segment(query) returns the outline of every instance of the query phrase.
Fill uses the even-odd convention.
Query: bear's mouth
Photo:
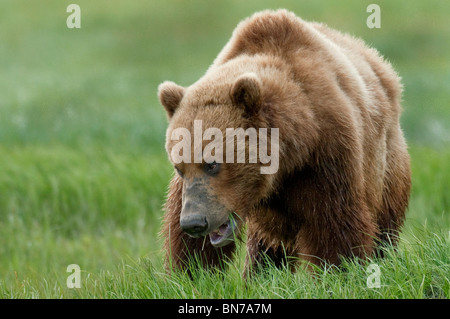
[[[234,239],[236,235],[237,225],[234,219],[233,218],[229,218],[226,222],[222,224],[219,228],[209,233],[209,236],[211,244],[216,248],[223,247],[234,241]]]

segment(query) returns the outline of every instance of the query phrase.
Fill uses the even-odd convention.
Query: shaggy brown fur
[[[170,140],[171,132],[178,127],[192,128],[194,119],[203,119],[203,128],[216,127],[222,130],[231,127],[279,128],[280,142],[280,167],[275,175],[261,175],[258,170],[259,164],[223,164],[219,176],[208,179],[209,195],[219,202],[230,211],[236,212],[247,225],[247,243],[249,265],[261,263],[261,253],[267,253],[278,265],[285,256],[292,256],[318,264],[325,262],[339,264],[341,257],[364,257],[373,253],[378,240],[395,242],[404,218],[410,191],[409,155],[399,123],[401,93],[402,89],[399,78],[390,65],[373,49],[369,48],[360,40],[333,30],[322,24],[306,22],[286,10],[258,12],[238,25],[229,41],[203,77],[187,89],[170,82],[162,83],[159,89],[160,101],[166,109],[170,122],[167,134],[167,148],[168,154],[175,143]],[[234,243],[221,248],[214,248],[205,237],[196,238],[188,237],[180,228],[180,215],[183,209],[183,183],[188,183],[203,173],[197,164],[183,164],[175,166],[184,176],[175,175],[171,183],[165,209],[163,233],[169,263],[176,267],[182,267],[188,255],[195,253],[201,257],[205,265],[218,265],[224,256],[232,257]],[[247,84],[237,83],[243,77]]]

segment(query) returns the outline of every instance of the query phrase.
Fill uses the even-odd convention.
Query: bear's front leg
[[[271,248],[266,248],[260,241],[253,244],[253,241],[249,241],[247,244],[247,250],[248,252],[246,258],[246,268],[251,271],[256,270],[260,270],[265,268],[269,265],[273,265],[279,267],[285,265],[287,260],[286,255],[281,246],[275,249]]]
[[[231,243],[221,248],[214,248],[210,242],[208,235],[200,238],[193,238],[183,232],[180,226],[180,215],[182,207],[182,200],[183,180],[179,177],[176,174],[171,181],[168,195],[165,207],[164,223],[162,231],[162,235],[164,236],[165,264],[167,270],[180,269],[185,269],[190,270],[194,267],[199,266],[207,269],[217,267],[222,267],[224,259],[231,257],[235,249],[235,244]]]
[[[247,242],[247,251],[244,275],[245,278],[249,277],[251,274],[256,273],[265,269],[272,264],[276,267],[282,267],[287,265],[288,259],[285,249],[281,246],[275,247],[277,248],[271,247],[269,248],[264,245],[263,240],[258,237],[254,237],[249,235]]]

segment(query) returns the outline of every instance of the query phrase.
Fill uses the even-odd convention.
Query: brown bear
[[[285,263],[287,257],[320,265],[324,263],[339,264],[342,257],[364,257],[373,255],[379,243],[395,243],[407,209],[410,189],[410,162],[406,144],[399,123],[402,86],[399,78],[389,63],[360,40],[331,29],[324,24],[307,22],[285,10],[259,12],[239,24],[228,42],[203,77],[189,87],[183,87],[168,81],[160,84],[158,93],[169,119],[166,148],[176,172],[171,181],[166,203],[162,233],[165,239],[166,263],[175,268],[183,268],[190,256],[197,256],[205,268],[220,265],[224,258],[230,258],[244,229],[247,236],[247,266],[264,265],[267,258],[277,265]],[[263,172],[262,167],[268,167],[267,154],[280,163],[270,172]],[[266,155],[254,143],[267,143]],[[245,147],[231,147],[240,137]],[[226,136],[232,128],[235,136]]]

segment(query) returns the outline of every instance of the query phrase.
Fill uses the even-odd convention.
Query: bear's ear
[[[255,73],[246,73],[241,75],[232,86],[230,94],[232,102],[237,106],[242,107],[249,116],[253,115],[257,113],[259,109],[261,101],[261,81]]]
[[[173,82],[165,81],[159,85],[158,90],[158,95],[160,102],[164,107],[166,111],[169,118],[170,119],[173,115],[178,107],[183,96],[185,91],[185,89]]]

